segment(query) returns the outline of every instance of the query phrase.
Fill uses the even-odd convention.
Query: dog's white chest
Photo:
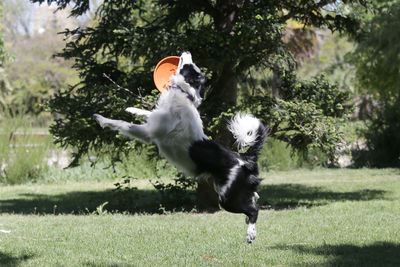
[[[151,137],[158,147],[161,154],[178,167],[188,174],[192,174],[194,172],[195,166],[188,153],[189,148],[193,142],[206,138],[203,131],[202,121],[198,112],[194,105],[186,97],[184,93],[173,91],[166,91],[160,98],[156,109],[152,112],[147,121],[147,124],[150,128]]]

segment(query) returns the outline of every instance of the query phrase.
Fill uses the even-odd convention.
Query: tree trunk
[[[272,88],[272,92],[275,99],[279,99],[280,97],[280,91],[279,93],[280,84],[278,71],[274,70],[273,71]]]
[[[237,79],[234,67],[235,65],[232,59],[235,55],[225,55],[227,60],[223,63],[220,74],[218,74],[219,78],[216,83],[212,85],[212,92],[207,96],[207,100],[203,103],[203,107],[207,112],[208,118],[214,118],[219,115],[228,108],[236,105],[237,99]],[[216,28],[222,33],[224,32],[231,33],[234,29],[234,22],[240,11],[243,6],[243,2],[236,0],[225,0],[216,2],[218,13],[215,14],[214,19]],[[218,196],[213,187],[211,181],[203,180],[198,182],[197,195],[197,200],[199,209],[202,210],[214,211],[219,209]],[[232,146],[234,141],[232,135],[227,128],[226,124],[222,123],[217,127],[219,127],[217,135],[213,136],[213,139],[229,149]],[[210,122],[205,121],[205,125]],[[235,44],[230,45],[234,46]]]
[[[232,64],[227,63],[222,73],[221,77],[216,84],[214,90],[205,103],[203,103],[208,112],[208,117],[213,118],[220,115],[221,112],[230,107],[236,105],[237,97],[237,91],[238,89],[236,76],[231,68]],[[214,189],[212,182],[204,179],[198,182],[197,195],[197,205],[200,210],[215,211],[219,209],[218,196]],[[221,123],[218,127],[219,133],[212,138],[216,141],[228,148],[231,148],[234,142],[233,136],[232,135],[227,128],[226,123]],[[207,125],[208,121],[204,123]]]
[[[223,74],[217,84],[216,93],[212,101],[211,106],[213,107],[213,111],[211,112],[212,118],[220,115],[224,111],[235,106],[237,102],[237,80],[235,75],[231,69],[227,69],[223,71]],[[217,135],[213,136],[214,140],[220,143],[227,148],[231,148],[234,142],[233,136],[227,128],[227,123],[222,123],[217,127],[219,127]],[[230,64],[227,68],[231,68]]]
[[[212,181],[210,181],[206,179],[200,179],[198,182],[198,186],[196,191],[197,197],[197,207],[199,211],[215,212],[215,211],[219,210],[218,198],[218,194],[215,191],[212,185]]]

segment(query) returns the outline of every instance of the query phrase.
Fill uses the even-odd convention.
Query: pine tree
[[[358,30],[357,13],[348,12],[352,7],[367,4],[362,0],[345,1],[329,0],[312,1],[292,0],[267,1],[261,0],[105,0],[97,11],[97,23],[90,27],[67,30],[63,33],[69,41],[60,56],[73,59],[82,79],[81,83],[58,95],[50,102],[50,110],[62,115],[50,129],[60,146],[74,146],[76,150],[74,163],[91,149],[98,150],[110,143],[120,150],[127,145],[125,141],[115,138],[115,133],[100,130],[92,118],[92,113],[100,113],[108,117],[132,120],[124,111],[127,106],[143,105],[143,96],[149,96],[154,87],[152,80],[152,69],[161,58],[187,50],[191,52],[197,65],[203,68],[208,77],[206,97],[201,107],[201,113],[209,135],[229,146],[229,139],[224,132],[226,119],[238,109],[248,109],[272,127],[271,135],[290,144],[293,148],[305,151],[313,145],[332,155],[340,138],[334,123],[336,119],[344,116],[343,105],[347,95],[321,77],[310,81],[300,81],[295,74],[296,64],[282,39],[287,20],[295,20],[308,27],[326,27],[334,31],[354,33]],[[255,73],[265,71],[273,74],[275,94],[265,80],[250,90],[242,90],[249,73]],[[48,3],[57,3],[61,9],[73,3],[72,15],[77,16],[89,11],[89,0],[47,0]],[[31,0],[41,3],[46,0]]]

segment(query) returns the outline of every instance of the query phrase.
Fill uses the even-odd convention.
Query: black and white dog
[[[116,130],[127,137],[137,139],[143,142],[156,144],[159,149],[159,153],[187,175],[194,177],[207,176],[213,179],[214,187],[219,196],[219,203],[225,210],[236,213],[245,213],[248,225],[246,241],[250,243],[256,238],[256,224],[258,213],[256,202],[259,197],[256,190],[260,182],[258,175],[257,157],[267,135],[267,128],[256,118],[251,115],[238,113],[230,123],[229,129],[233,134],[237,142],[242,148],[249,146],[245,153],[239,153],[227,149],[218,143],[210,139],[204,134],[202,122],[197,108],[202,100],[201,96],[204,89],[205,78],[198,67],[192,61],[192,55],[188,52],[184,52],[181,56],[176,74],[171,77],[171,87],[162,93],[154,110],[150,111],[127,107],[126,111],[139,116],[146,116],[147,123],[140,125],[118,120],[109,119],[97,114],[93,116],[101,126]]]

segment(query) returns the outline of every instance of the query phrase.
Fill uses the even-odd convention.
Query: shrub
[[[294,153],[287,143],[278,140],[273,138],[267,138],[267,139],[260,153],[258,162],[261,171],[278,170],[288,170],[293,169],[299,166],[298,155]]]
[[[376,167],[380,168],[387,167],[400,167],[400,120],[399,122],[400,114],[400,97],[387,99],[379,104],[376,108],[367,124],[367,127],[359,132],[365,139],[365,148],[354,151],[353,152],[355,163],[355,167]]]
[[[196,180],[188,178],[181,173],[180,173],[176,179],[174,179],[174,183],[164,183],[160,181],[156,181],[152,183],[155,189],[161,194],[161,198],[160,209],[162,208],[163,211],[172,209],[189,210],[194,207],[195,199],[195,195],[194,191],[196,187]]]
[[[43,169],[48,168],[44,160],[48,152],[49,146],[48,142],[39,140],[33,135],[32,128],[32,122],[28,118],[18,114],[12,113],[2,115],[3,120],[1,121],[0,136],[0,183],[11,184],[17,184],[29,181],[35,180],[36,178]]]

